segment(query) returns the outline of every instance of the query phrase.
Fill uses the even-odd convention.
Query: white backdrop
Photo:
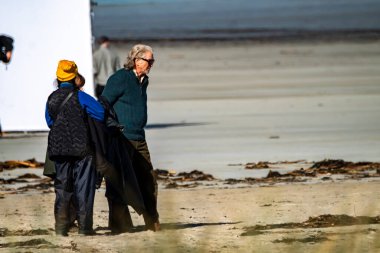
[[[13,58],[7,67],[0,62],[0,120],[3,131],[26,131],[47,130],[44,115],[45,106],[48,95],[55,89],[54,84],[56,67],[59,60],[64,59],[72,60],[77,63],[79,71],[86,79],[85,91],[91,95],[94,95],[93,89],[91,31],[90,0],[0,0],[1,11],[0,20],[0,34],[12,36],[14,40]]]

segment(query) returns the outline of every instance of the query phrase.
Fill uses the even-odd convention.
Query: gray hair
[[[150,46],[142,44],[135,44],[129,52],[125,62],[124,67],[128,69],[133,69],[135,64],[135,59],[144,57],[146,52],[151,52],[153,55],[153,50]]]

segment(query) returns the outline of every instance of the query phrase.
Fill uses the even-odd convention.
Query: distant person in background
[[[93,68],[95,87],[95,94],[97,98],[101,95],[109,77],[119,69],[121,68],[120,61],[118,56],[115,52],[110,49],[110,42],[109,38],[105,36],[101,36],[98,41],[100,45],[98,49],[94,52],[93,57]]]
[[[93,152],[90,143],[90,137],[88,132],[87,117],[91,117],[95,120],[102,122],[104,121],[104,108],[91,96],[79,90],[84,83],[79,75],[77,66],[74,61],[62,60],[58,63],[56,74],[58,82],[58,89],[50,95],[46,104],[45,118],[50,131],[48,137],[48,153],[49,159],[53,161],[55,166],[55,176],[54,184],[56,196],[54,208],[55,222],[55,231],[57,235],[67,236],[73,218],[70,214],[71,206],[73,202],[76,212],[76,217],[79,227],[79,234],[88,235],[94,234],[93,225],[93,212],[94,200],[97,176],[93,161]]]
[[[13,39],[10,37],[4,35],[0,35],[0,61],[4,63],[8,63],[11,61],[13,48]],[[0,138],[3,136],[1,124],[1,121],[0,124]]]
[[[13,48],[13,39],[10,37],[4,35],[0,35],[0,60],[4,63],[8,63],[11,61]]]
[[[147,122],[147,89],[149,82],[148,74],[154,62],[153,49],[146,45],[138,44],[133,46],[128,55],[124,68],[120,69],[108,79],[107,84],[102,94],[102,98],[106,99],[110,105],[114,108],[120,124],[124,126],[123,131],[122,140],[126,150],[131,160],[143,199],[146,211],[143,213],[146,229],[154,231],[160,230],[159,215],[157,211],[157,187],[156,176],[154,172],[147,143],[145,137],[145,133],[144,129]],[[129,211],[127,206],[123,205],[115,198],[108,197],[110,213],[110,226],[112,231],[115,230],[122,232],[128,231],[128,227],[132,226]]]

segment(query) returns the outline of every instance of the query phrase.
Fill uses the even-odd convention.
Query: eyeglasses
[[[155,60],[156,59],[152,59],[138,58],[145,61],[151,66],[154,64]]]

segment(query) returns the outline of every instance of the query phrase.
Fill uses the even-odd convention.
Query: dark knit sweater
[[[145,140],[145,135],[144,128],[147,122],[147,92],[146,92],[149,81],[147,75],[141,84],[139,82],[133,70],[128,70],[123,68],[114,73],[108,80],[104,90],[102,94],[113,107],[117,115],[120,124],[124,126],[123,134],[130,140]]]

